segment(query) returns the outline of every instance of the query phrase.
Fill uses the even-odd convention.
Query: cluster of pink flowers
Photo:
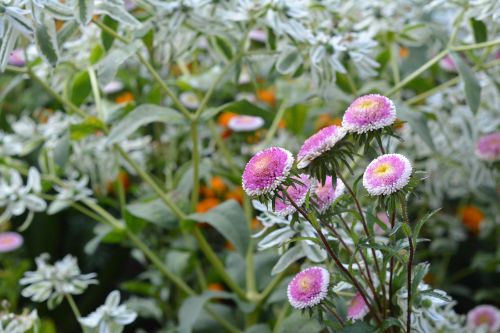
[[[332,125],[322,129],[304,141],[297,155],[296,164],[292,153],[282,148],[274,147],[263,150],[252,157],[246,166],[242,178],[243,188],[249,196],[274,196],[274,209],[277,214],[284,216],[296,213],[298,207],[304,204],[309,193],[312,203],[320,214],[324,214],[345,191],[345,183],[329,175],[322,179],[315,179],[303,173],[298,175],[291,170],[295,162],[296,169],[308,170],[312,162],[320,161],[318,165],[335,155],[324,155],[334,151],[346,137],[349,132],[358,135],[373,131],[377,131],[393,124],[396,118],[395,106],[391,100],[382,95],[366,95],[355,100],[345,112],[341,126]],[[390,195],[404,188],[409,182],[413,167],[407,158],[398,154],[385,154],[372,161],[367,167],[363,177],[363,184],[370,195]],[[297,274],[288,286],[288,298],[291,305],[298,309],[312,307],[320,303],[328,294],[329,274],[325,268],[313,267],[304,270]],[[352,300],[348,310],[348,319],[355,320],[363,318],[368,312],[368,307],[361,295],[357,294]],[[310,168],[310,173],[320,177]],[[318,159],[325,156],[323,160]]]

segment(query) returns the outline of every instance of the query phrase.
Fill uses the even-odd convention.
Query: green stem
[[[407,268],[407,290],[408,294],[407,305],[407,321],[406,325],[407,333],[411,333],[411,325],[412,303],[412,268],[414,255],[415,251],[412,236],[411,234],[408,234],[407,237],[409,244],[409,256]],[[407,204],[406,200],[402,197],[401,202],[402,214],[404,223],[406,224],[411,231],[410,223],[407,210]]]
[[[231,171],[236,177],[241,177],[241,172],[239,169],[238,165],[235,163],[231,153],[224,142],[222,138],[217,131],[217,129],[213,121],[214,120],[209,120],[208,123],[212,138],[216,141],[216,144],[218,148],[226,160]]]
[[[194,120],[198,120],[205,109],[209,101],[216,89],[219,84],[225,77],[228,73],[231,68],[244,56],[245,52],[245,45],[250,29],[247,29],[243,36],[242,40],[241,40],[237,49],[239,50],[237,54],[227,63],[219,75],[214,81],[206,93],[194,115]]]
[[[71,294],[65,294],[65,297],[69,304],[77,320],[82,317],[74,299]]]
[[[179,209],[169,196],[165,193],[163,191],[160,187],[145,170],[143,170],[123,149],[118,145],[114,145],[115,148],[120,154],[132,167],[137,173],[146,183],[150,185],[153,190],[157,193],[160,198],[172,211],[179,219],[183,220],[187,218],[187,215]]]
[[[489,47],[494,46],[500,44],[500,39],[499,39],[494,40],[485,42],[472,44],[468,45],[463,45],[451,47],[450,48],[451,51],[463,51],[472,50],[476,49]]]
[[[139,60],[148,70],[155,80],[170,98],[179,110],[186,118],[190,120],[192,119],[192,115],[180,101],[172,90],[169,88],[161,77],[148,60],[138,52],[136,54]],[[117,39],[126,44],[130,44],[132,41],[116,33],[113,29],[109,27],[99,20],[96,19],[92,21],[102,30]]]
[[[396,51],[394,46],[390,46],[391,50],[391,67],[393,76],[394,84],[396,84],[397,85],[400,81],[400,76],[398,64],[398,59],[396,56]],[[395,97],[399,99],[399,92]]]
[[[199,199],[199,191],[200,185],[199,172],[200,162],[199,143],[197,123],[196,121],[192,121],[191,124],[192,153],[192,158],[193,180],[193,187],[191,195],[191,210],[195,212]]]
[[[192,232],[194,236],[197,240],[201,250],[205,255],[208,260],[212,265],[213,268],[227,285],[239,296],[246,301],[248,298],[244,290],[230,277],[226,271],[224,266],[216,254],[212,249],[203,235],[199,228],[200,227],[195,227]]]
[[[79,115],[84,118],[88,116],[85,112],[69,101],[61,96],[31,70],[31,68],[28,68],[27,73],[31,79],[37,83],[48,92],[48,94],[61,104],[71,112]]]
[[[446,56],[448,54],[448,50],[445,50],[439,53],[420,67],[397,84],[385,94],[388,96],[390,96],[397,92],[402,88],[429,68],[436,63]]]
[[[274,326],[272,333],[276,333],[280,332],[281,326],[290,308],[290,306],[288,302],[285,302],[280,312],[279,313]]]
[[[262,145],[265,147],[270,144],[279,126],[279,124],[285,113],[287,104],[286,100],[284,100],[281,104],[279,108],[267,133]]]

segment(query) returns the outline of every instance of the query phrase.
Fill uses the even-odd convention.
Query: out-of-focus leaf
[[[8,25],[4,32],[3,36],[1,40],[0,53],[0,71],[4,71],[8,63],[9,56],[14,47],[18,37],[18,33],[13,29],[11,25]]]
[[[473,71],[470,67],[458,54],[454,53],[449,53],[457,67],[459,73],[464,83],[464,87],[466,100],[469,107],[473,114],[477,113],[479,107],[481,95],[481,88],[479,83]]]
[[[203,119],[208,119],[212,118],[218,114],[218,113],[226,111],[236,113],[236,114],[258,116],[263,118],[265,122],[265,126],[270,126],[273,120],[274,115],[270,112],[265,110],[250,102],[246,100],[241,100],[226,104],[219,108],[207,110],[203,115]]]
[[[78,20],[81,25],[85,25],[89,23],[92,17],[94,10],[94,0],[77,0],[76,6],[77,14],[77,18]]]
[[[190,215],[189,218],[199,222],[204,222],[209,224],[213,227],[235,246],[239,253],[245,256],[247,251],[250,238],[250,233],[244,213],[240,205],[235,200],[229,200],[219,205],[205,213],[199,213]]]
[[[142,202],[142,201],[135,202],[127,205],[127,209],[129,213],[140,218],[164,228],[171,229],[175,228],[177,224],[177,219],[164,203],[159,199],[153,199],[155,200],[146,201]]]
[[[123,1],[109,0],[98,3],[96,8],[96,12],[103,13],[108,15],[117,21],[126,25],[135,26],[140,26],[141,24],[137,19],[126,10],[123,4]]]
[[[290,48],[290,49],[283,51],[278,58],[276,64],[276,69],[280,74],[287,75],[294,73],[302,63],[302,59],[298,50],[294,48]]]
[[[421,138],[428,146],[430,148],[434,150],[436,149],[426,119],[426,115],[410,110],[403,106],[399,107],[398,104],[398,108],[400,111],[400,116],[402,120],[407,121],[411,129],[417,133]]]
[[[50,19],[45,19],[43,24],[36,25],[35,33],[36,43],[41,54],[45,59],[48,62],[54,67],[58,62],[59,56],[59,47],[58,43],[56,30],[54,21]]]
[[[472,28],[475,42],[477,43],[481,43],[487,41],[488,37],[487,29],[486,25],[482,21],[472,18],[470,21]]]
[[[78,73],[74,76],[72,80],[69,94],[69,98],[72,103],[78,106],[82,104],[89,95],[91,91],[91,84],[89,75],[88,71],[85,70]]]
[[[306,256],[301,246],[295,246],[290,249],[283,254],[273,268],[271,272],[271,275],[275,275],[283,271],[296,261]]]
[[[121,141],[136,131],[140,127],[153,122],[162,122],[168,124],[178,124],[183,122],[184,118],[176,111],[172,109],[155,105],[147,104],[143,104],[138,107],[128,114],[116,124],[114,125],[109,134],[107,141],[110,145]]]
[[[105,31],[101,31],[101,37],[102,43],[106,51],[110,49],[115,39],[114,36],[113,36]],[[114,31],[116,31],[118,27],[119,23],[115,20],[109,16],[105,15],[103,19],[103,23],[107,26]]]
[[[309,317],[306,313],[302,314],[301,312],[297,311],[293,311],[290,316],[284,319],[278,333],[287,333],[291,332],[298,333],[316,333],[321,331],[322,327],[316,319]]]
[[[233,49],[231,43],[228,39],[223,36],[217,36],[213,37],[212,42],[213,48],[225,58],[228,60],[232,59],[233,55]]]
[[[103,130],[104,124],[97,117],[89,116],[82,123],[70,125],[70,139],[74,141],[80,140],[88,136],[94,134]]]
[[[96,66],[99,83],[104,86],[113,80],[115,77],[119,67],[141,47],[140,41],[134,41],[134,42],[124,47],[118,49],[114,49],[107,54]]]

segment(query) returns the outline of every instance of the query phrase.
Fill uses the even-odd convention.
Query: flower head
[[[371,195],[389,195],[405,187],[409,182],[412,171],[412,166],[408,159],[404,156],[399,154],[386,154],[381,156],[380,156],[371,162],[366,169],[363,176],[363,185]]]
[[[351,320],[358,320],[363,318],[369,311],[369,309],[361,294],[358,292],[352,299],[347,311],[347,318]]]
[[[440,60],[439,65],[442,69],[448,72],[457,72],[457,67],[455,63],[450,55],[446,55],[445,57]]]
[[[272,147],[263,150],[254,155],[247,164],[242,176],[242,187],[249,196],[257,196],[267,194],[272,192],[287,178],[294,161],[293,155],[288,150],[277,147]]]
[[[308,166],[312,161],[335,146],[335,144],[339,141],[345,136],[346,132],[344,128],[334,125],[323,128],[319,131],[307,139],[301,147],[297,157],[298,161],[297,168],[304,168]]]
[[[488,328],[487,332],[492,333],[500,331],[500,310],[494,306],[488,305],[479,305],[472,309],[467,315],[467,324],[468,328],[473,329],[478,328],[484,326]]]
[[[10,54],[8,58],[8,64],[14,66],[19,67],[23,67],[26,63],[25,56],[24,58],[24,53],[23,49],[14,49]]]
[[[228,128],[235,132],[245,132],[254,131],[260,128],[265,124],[263,118],[257,116],[239,115],[234,117],[230,120],[228,124]]]
[[[476,234],[480,232],[482,224],[486,215],[477,207],[472,205],[465,205],[458,210],[459,215],[461,218],[462,222],[467,229],[472,232]]]
[[[106,94],[112,94],[116,93],[120,91],[124,88],[124,84],[120,81],[116,80],[110,82],[103,87],[103,92]]]
[[[182,104],[188,108],[193,110],[198,108],[200,104],[199,98],[198,97],[195,93],[191,92],[184,92],[180,94],[179,98]]]
[[[124,326],[130,324],[137,318],[137,314],[135,311],[131,310],[125,305],[120,305],[120,292],[116,290],[110,293],[107,297],[104,304],[97,308],[96,310],[85,317],[79,318],[79,322],[86,327],[98,329],[99,332],[122,332]]]
[[[296,204],[300,207],[305,201],[308,192],[312,184],[310,178],[306,174],[301,174],[297,179],[300,184],[296,183],[288,186],[286,190],[288,194]],[[275,213],[281,216],[284,216],[295,213],[296,209],[290,202],[287,198],[282,199],[278,197],[275,202]]]
[[[289,284],[287,293],[290,304],[297,309],[302,309],[315,306],[321,302],[326,296],[328,291],[330,276],[329,272],[325,269],[321,267],[311,267],[299,272],[292,280]]]
[[[396,113],[394,104],[390,99],[384,96],[376,94],[371,94],[360,97],[353,101],[344,114],[342,122],[342,126],[348,131],[360,134],[370,131],[376,130],[393,124],[396,119]]]
[[[480,137],[476,143],[475,152],[477,157],[482,160],[493,162],[500,160],[500,132],[496,132]]]
[[[344,193],[345,186],[341,180],[337,178],[335,185],[331,176],[327,176],[324,184],[318,183],[316,186],[314,193],[316,197],[316,203],[317,209],[319,213],[324,213],[332,204],[336,199]]]
[[[0,233],[0,253],[10,252],[22,246],[23,242],[23,237],[19,234],[15,232],[2,232],[4,233]]]

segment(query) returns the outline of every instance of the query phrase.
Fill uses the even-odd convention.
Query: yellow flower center
[[[483,324],[489,324],[490,322],[490,318],[487,314],[483,314],[479,316],[478,317],[478,324],[482,325]]]
[[[392,167],[388,164],[386,163],[384,163],[380,165],[374,170],[374,173],[378,176],[382,176],[386,175],[392,171]]]
[[[377,106],[378,103],[376,101],[370,100],[364,100],[360,102],[359,101],[358,107],[364,110],[366,110],[371,109]]]
[[[311,279],[308,277],[304,277],[299,281],[298,286],[299,284],[299,289],[303,292],[308,292],[311,287]]]

